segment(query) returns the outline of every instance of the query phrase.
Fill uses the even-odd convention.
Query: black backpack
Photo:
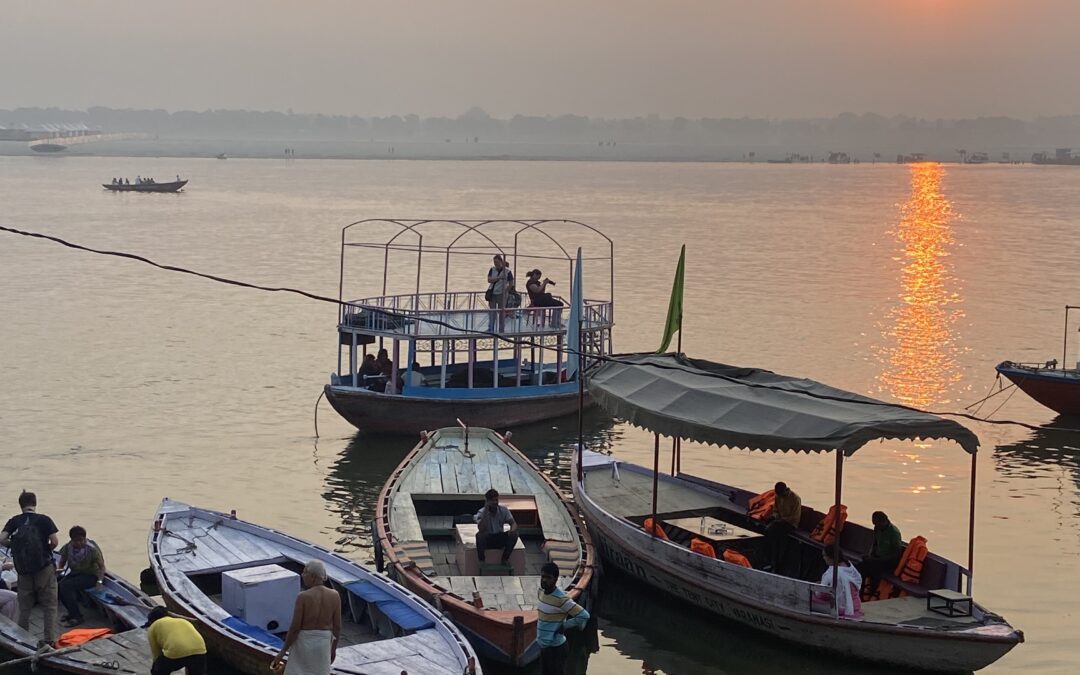
[[[36,523],[35,519],[28,515],[26,521],[12,534],[10,548],[15,568],[19,574],[28,575],[35,574],[53,562],[51,554],[45,544],[45,538]]]

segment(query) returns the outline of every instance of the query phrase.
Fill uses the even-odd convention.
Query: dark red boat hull
[[[1021,390],[1040,404],[1065,416],[1080,417],[1080,372],[1024,366],[1006,361],[996,367],[997,372],[1010,380]]]

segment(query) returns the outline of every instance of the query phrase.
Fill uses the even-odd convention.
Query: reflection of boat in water
[[[1065,306],[1065,328],[1063,355],[1061,365],[1056,359],[1040,363],[1025,363],[1005,361],[996,366],[997,372],[1007,378],[1034,400],[1062,415],[1073,417],[1080,417],[1080,362],[1077,368],[1067,368],[1065,362],[1068,352],[1068,319],[1070,311],[1080,307]]]
[[[134,192],[157,193],[174,193],[180,191],[188,182],[188,180],[180,180],[166,183],[152,183],[124,184],[115,183],[109,184],[101,184],[106,189],[115,192]]]
[[[54,143],[33,143],[29,145],[33,151],[40,153],[54,153],[63,151],[67,149],[68,146]]]
[[[606,565],[617,567],[640,580],[725,618],[792,644],[893,666],[952,672],[979,669],[997,661],[1023,640],[1023,634],[971,598],[975,520],[969,520],[968,560],[965,566],[929,551],[909,581],[886,577],[901,592],[863,604],[857,621],[839,615],[837,574],[829,584],[822,576],[821,552],[826,546],[812,533],[827,515],[804,507],[798,527],[782,537],[793,561],[807,561],[785,575],[758,568],[768,561],[764,524],[750,516],[754,492],[675,471],[670,476],[659,471],[660,433],[691,441],[752,450],[834,452],[837,460],[834,512],[841,513],[843,459],[874,439],[950,439],[975,458],[979,439],[957,422],[875,400],[815,382],[760,370],[712,363],[671,354],[633,354],[603,363],[589,377],[590,394],[606,411],[656,433],[653,468],[642,467],[583,449],[579,454],[573,493]],[[829,548],[851,561],[863,560],[873,541],[873,530],[848,521]],[[962,611],[938,611],[929,604],[933,598],[964,603]],[[644,527],[647,518],[666,529],[666,536],[656,536]],[[712,556],[698,552],[703,542],[714,551]],[[973,481],[969,513],[974,514],[975,494]]]
[[[573,414],[578,409],[578,351],[586,358],[610,353],[614,311],[609,292],[613,284],[613,243],[594,227],[573,221],[527,220],[452,221],[370,219],[351,224],[342,229],[342,252],[337,370],[324,390],[327,399],[341,416],[363,431],[406,434],[454,425],[459,418],[472,425],[500,429]],[[518,294],[507,294],[507,307],[491,309],[484,289],[452,290],[450,286],[485,277],[493,255],[504,255],[520,291],[524,284],[523,261],[546,260],[568,272],[575,288],[579,287],[582,247],[592,247],[587,256],[601,297],[567,305],[558,298],[553,306],[527,306]],[[345,297],[345,274],[361,268],[368,284],[382,268],[381,294],[353,301]],[[370,346],[387,350],[382,369],[373,360],[374,371],[361,370]],[[422,279],[437,280],[433,291],[422,288]],[[407,283],[407,293],[389,293],[391,284],[400,288]],[[468,270],[458,270],[462,259],[472,264]],[[576,260],[570,252],[577,246],[579,255]]]
[[[1038,466],[1057,466],[1069,471],[1080,487],[1080,436],[1075,429],[1077,419],[1059,416],[1043,427],[1039,428],[1023,439],[997,446],[994,451],[994,457],[999,470],[1004,474],[1030,478]]]

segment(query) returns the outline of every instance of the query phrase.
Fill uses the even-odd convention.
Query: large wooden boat
[[[333,675],[398,675],[405,670],[413,675],[457,675],[480,672],[475,655],[462,634],[447,620],[411,592],[376,572],[320,547],[285,534],[236,519],[234,515],[205,510],[166,499],[160,505],[149,538],[150,561],[166,605],[173,611],[193,619],[212,653],[247,675],[264,675],[281,646],[300,584],[298,573],[309,560],[321,560],[327,569],[329,585],[340,593],[342,601],[342,634],[332,670]],[[229,590],[241,585],[263,585],[258,597],[242,601]]]
[[[1066,417],[1080,417],[1080,363],[1074,368],[1067,368],[1069,328],[1069,315],[1072,310],[1080,309],[1076,306],[1065,306],[1065,316],[1062,359],[1060,364],[1056,359],[1040,363],[1027,363],[1004,361],[996,366],[996,371],[1040,404]]]
[[[969,557],[966,567],[930,552],[917,583],[904,582],[888,575],[900,596],[863,603],[860,620],[841,617],[837,607],[837,576],[823,580],[822,543],[809,535],[825,515],[805,507],[799,527],[789,535],[788,543],[799,572],[787,577],[761,569],[764,526],[748,516],[748,504],[755,491],[682,474],[680,443],[673,444],[672,475],[661,475],[659,464],[660,434],[700,442],[754,450],[835,452],[837,465],[836,512],[841,512],[843,458],[873,439],[952,439],[972,455],[972,471],[978,439],[960,424],[812,382],[751,368],[741,368],[670,355],[628,355],[602,365],[588,378],[593,397],[609,412],[656,433],[653,468],[641,467],[582,449],[572,489],[605,563],[649,584],[728,619],[792,643],[855,659],[936,671],[973,671],[994,662],[1024,639],[1021,632],[971,598],[974,519],[974,477],[969,516]],[[830,547],[832,554],[857,562],[868,554],[873,532],[849,521]],[[718,554],[728,548],[751,559],[752,569],[698,553],[688,546],[694,536],[712,545]],[[646,517],[661,525],[671,539],[661,539],[643,528]],[[955,612],[936,606],[946,600]]]
[[[101,590],[92,590],[84,593],[84,621],[78,628],[107,628],[114,632],[86,643],[79,649],[57,649],[51,654],[47,651],[39,651],[37,645],[43,633],[43,616],[41,606],[37,605],[31,610],[30,631],[24,630],[5,616],[0,615],[0,648],[16,659],[25,659],[27,667],[45,667],[51,670],[82,675],[131,674],[149,672],[151,665],[150,649],[143,626],[154,602],[136,587],[112,573],[107,573]],[[0,547],[0,559],[7,559],[9,554],[6,548]]]
[[[575,508],[553,482],[504,437],[486,428],[445,428],[426,435],[391,476],[378,499],[374,531],[379,559],[391,576],[447,613],[470,639],[480,655],[519,667],[538,658],[536,603],[541,565],[552,560],[563,574],[559,584],[577,602],[587,605],[596,562],[591,540]],[[475,526],[470,516],[484,506],[484,493],[493,488],[500,492],[500,504],[510,508],[521,533],[509,569],[497,564],[481,569],[475,547]],[[487,559],[497,560],[490,551]]]
[[[415,434],[423,430],[452,426],[457,419],[468,419],[472,424],[505,428],[573,414],[577,409],[579,355],[586,360],[609,353],[614,319],[611,299],[613,247],[610,239],[594,228],[572,221],[431,221],[373,219],[354,223],[343,228],[339,299],[337,367],[323,393],[341,416],[361,430],[382,433]],[[493,254],[503,255],[514,272],[518,290],[524,291],[525,273],[514,269],[519,261],[553,260],[581,292],[581,260],[568,253],[575,244],[590,245],[602,251],[584,257],[602,271],[595,286],[601,298],[533,308],[524,292],[519,306],[490,310],[484,289],[451,290],[451,282],[470,277],[485,281]],[[367,283],[381,265],[383,282],[378,295],[351,301],[345,297],[345,276],[360,268]],[[389,365],[386,371],[367,375],[361,370],[364,359],[385,348]],[[438,277],[436,290],[424,290],[423,280]],[[458,257],[470,261],[470,268],[461,271]],[[392,287],[407,287],[408,293],[390,293]]]
[[[162,193],[174,193],[180,191],[188,182],[188,180],[178,180],[173,182],[161,183],[120,184],[118,183],[102,184],[102,187],[113,192],[139,192]]]

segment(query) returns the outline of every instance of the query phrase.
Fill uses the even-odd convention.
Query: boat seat
[[[421,614],[401,601],[393,600],[393,601],[377,603],[377,607],[391,621],[404,631],[410,632],[432,627],[436,624],[431,619]]]
[[[248,637],[275,648],[279,648],[284,644],[281,638],[261,628],[247,623],[235,616],[229,616],[221,622],[229,628]]]
[[[581,557],[579,545],[575,542],[569,541],[547,540],[543,544],[542,549],[546,554],[549,561],[557,564],[563,572],[567,572],[575,569]]]
[[[422,534],[426,537],[450,537],[454,536],[454,516],[418,516]]]
[[[398,542],[393,545],[393,549],[401,564],[406,567],[413,563],[425,576],[434,576],[436,573],[434,562],[426,542],[422,541],[414,542]]]
[[[368,602],[376,603],[395,600],[394,596],[378,585],[372,582],[360,580],[346,584],[345,587],[349,592],[359,597]]]

